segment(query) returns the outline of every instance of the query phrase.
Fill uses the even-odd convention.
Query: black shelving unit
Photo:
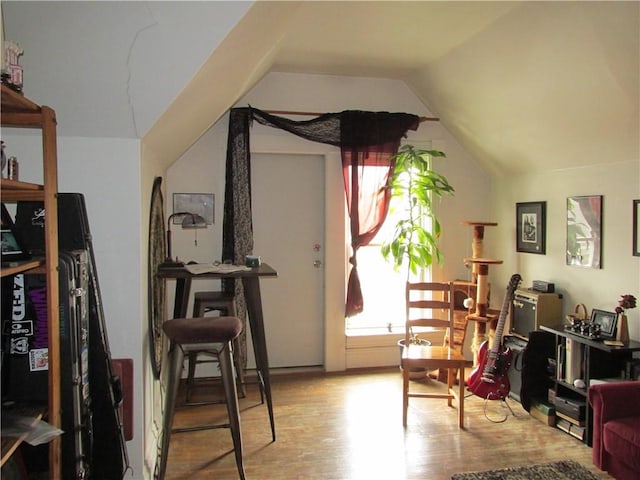
[[[623,376],[627,362],[632,359],[633,352],[640,351],[640,342],[632,340],[625,342],[623,346],[615,346],[607,345],[601,340],[590,339],[573,333],[562,326],[540,326],[541,330],[553,333],[556,337],[556,346],[564,346],[568,339],[583,345],[581,363],[582,379],[585,383],[585,388],[579,388],[561,378],[553,377],[553,387],[556,396],[585,403],[585,434],[582,440],[591,447],[592,441],[592,412],[588,400],[588,389],[593,379],[606,378],[620,378],[621,381],[625,380]],[[555,358],[559,369],[564,359]]]

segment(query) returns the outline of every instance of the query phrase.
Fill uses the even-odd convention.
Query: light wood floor
[[[393,480],[410,479],[449,480],[453,472],[474,471],[569,459],[574,460],[605,478],[610,478],[592,466],[591,449],[572,437],[534,419],[514,400],[507,400],[516,415],[511,415],[501,402],[487,402],[473,395],[465,399],[465,430],[456,428],[456,410],[446,406],[446,399],[411,399],[407,429],[403,429],[401,419],[401,374],[397,368],[341,374],[315,374],[271,375],[277,440],[272,443],[266,405],[261,405],[257,385],[249,385],[247,398],[241,400],[241,415],[246,476],[248,480],[331,479],[386,479]],[[229,429],[218,429],[172,434],[166,479],[238,479]],[[224,406],[182,407],[176,411],[174,428],[227,421]],[[209,383],[199,385],[194,400],[219,396],[218,387]],[[421,383],[428,389],[442,388],[441,384],[429,380]]]

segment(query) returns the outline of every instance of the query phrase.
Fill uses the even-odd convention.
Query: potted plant
[[[409,145],[403,145],[392,158],[395,163],[395,167],[387,185],[391,192],[391,207],[398,219],[391,238],[382,244],[381,252],[386,261],[393,261],[394,269],[399,270],[407,260],[407,280],[411,273],[416,274],[418,270],[432,265],[434,261],[441,263],[443,258],[437,244],[442,229],[433,209],[434,200],[445,195],[453,195],[454,189],[444,176],[431,169],[431,157],[446,157],[443,152],[435,150],[421,150]],[[431,229],[427,224],[430,219]]]
[[[403,145],[392,159],[396,164],[387,185],[391,193],[391,211],[397,219],[392,235],[381,247],[381,253],[386,260],[392,262],[395,270],[400,270],[406,262],[407,282],[412,274],[417,274],[418,270],[431,266],[434,262],[441,263],[443,258],[437,243],[442,229],[433,209],[433,202],[445,195],[453,195],[454,189],[444,176],[434,171],[431,166],[432,157],[446,157],[442,151],[418,149],[410,145]],[[411,344],[431,344],[427,340],[421,339],[416,333],[411,332]],[[423,377],[425,372],[410,372],[413,378]],[[404,345],[404,339],[397,341],[401,351]]]

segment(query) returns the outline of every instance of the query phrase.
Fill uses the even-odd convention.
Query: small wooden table
[[[269,415],[273,442],[276,438],[270,383],[269,366],[259,280],[262,277],[277,277],[277,272],[270,266],[264,263],[259,267],[231,272],[209,272],[197,274],[192,274],[183,266],[159,267],[157,273],[158,278],[176,279],[176,285],[174,305],[174,318],[186,318],[192,280],[196,278],[241,279],[243,283],[244,293],[251,333],[260,388],[266,398]]]

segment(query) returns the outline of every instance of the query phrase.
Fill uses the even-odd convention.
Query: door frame
[[[324,169],[324,249],[324,324],[324,367],[325,371],[344,371],[346,367],[346,344],[344,311],[346,298],[346,265],[348,249],[345,243],[345,217],[346,205],[342,172],[340,151],[333,146],[307,141],[292,134],[274,135],[271,127],[253,125],[251,134],[250,147],[251,154],[318,155],[323,157]],[[272,265],[276,270],[278,265]]]
[[[269,362],[272,369],[285,371],[314,369],[325,369],[325,337],[326,333],[324,310],[325,296],[324,195],[325,155],[301,154],[266,154],[253,151],[251,157],[251,175],[253,230],[253,249],[271,265],[277,266],[278,280],[274,282],[265,282],[262,287],[262,300],[265,318],[270,317],[266,333],[269,350]]]

